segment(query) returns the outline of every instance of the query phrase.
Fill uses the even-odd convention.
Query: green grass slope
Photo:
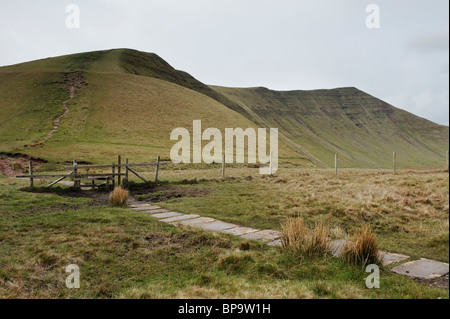
[[[245,108],[252,121],[262,126],[278,127],[284,141],[295,150],[311,159],[321,166],[334,167],[334,154],[338,153],[342,167],[392,168],[392,151],[397,152],[398,166],[403,167],[445,167],[445,154],[449,144],[449,128],[434,123],[397,108],[355,88],[341,88],[330,90],[298,91],[279,92],[263,88],[229,88],[213,86],[214,89]]]
[[[15,148],[22,147],[23,145],[46,135],[52,129],[52,123],[51,119],[58,116],[62,111],[62,101],[67,99],[67,93],[63,83],[63,75],[53,72],[40,72],[32,71],[10,72],[0,71],[0,142],[1,148]]]
[[[131,74],[155,78],[175,84],[179,85],[210,97],[215,100],[231,109],[248,116],[244,108],[208,86],[199,81],[186,72],[175,69],[164,60],[156,54],[127,49],[117,49],[115,50],[105,51],[103,55],[89,70],[99,72],[112,72],[112,70]]]
[[[118,153],[128,157],[133,161],[153,161],[158,154],[168,160],[171,147],[177,142],[169,140],[172,129],[183,127],[192,132],[192,120],[202,120],[202,129],[213,127],[221,129],[240,127],[245,128],[258,126],[236,111],[220,102],[228,99],[184,72],[177,71],[156,55],[122,49],[116,50],[92,52],[47,59],[0,68],[0,151],[25,154],[47,160],[53,163],[68,162],[72,160],[99,163],[114,159]],[[68,99],[69,93],[66,79],[71,72],[78,72],[84,76],[84,84],[75,92],[75,98],[68,103],[69,113],[62,119],[58,131],[42,145],[25,147],[43,139],[52,128],[52,121],[64,112],[62,102]],[[297,155],[286,146],[280,145],[280,157],[297,159]],[[312,163],[303,160],[306,166]]]

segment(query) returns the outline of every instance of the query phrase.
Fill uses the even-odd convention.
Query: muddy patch
[[[136,190],[130,190],[130,199],[134,198],[139,201],[149,202],[154,203],[166,201],[168,200],[189,197],[203,197],[211,194],[212,190],[208,188],[189,187],[171,186],[156,186],[148,188]],[[78,190],[71,188],[37,188],[31,189],[27,187],[22,189],[23,191],[27,191],[35,193],[50,193],[65,197],[78,198],[86,198],[94,200],[91,205],[109,205],[109,196],[110,192],[103,189],[97,190],[98,189],[88,190]]]
[[[413,279],[416,281],[426,285],[430,287],[438,288],[443,289],[449,289],[449,274],[446,274],[446,275],[436,278],[427,280],[423,279]]]
[[[0,153],[0,173],[8,177],[13,177],[24,174],[28,173],[29,161],[33,161],[33,167],[38,168],[44,165],[47,161],[40,159],[32,158],[28,156],[24,155],[12,155],[8,154]]]
[[[84,191],[71,188],[35,188],[31,189],[27,187],[21,190],[34,193],[49,194],[49,193],[58,195],[62,197],[71,198],[83,198],[90,199],[93,201],[90,203],[86,206],[96,206],[109,205],[109,192],[104,191],[100,190],[88,190]]]
[[[20,190],[37,194],[53,194],[67,198],[82,198],[91,199],[92,201],[88,203],[82,204],[79,207],[75,204],[70,207],[56,204],[46,208],[38,207],[21,212],[19,214],[32,214],[36,211],[54,212],[69,209],[75,209],[90,206],[108,206],[110,191],[103,189],[79,190],[72,188],[58,187],[46,188],[48,187],[34,188],[25,187]],[[186,197],[197,197],[208,196],[213,190],[206,188],[190,187],[186,186],[182,187],[177,185],[176,186],[162,185],[157,186],[147,185],[149,186],[141,189],[134,189],[130,190],[129,200],[133,200],[142,201],[147,203],[151,202],[153,203]]]
[[[67,197],[78,198],[88,198],[93,200],[92,205],[93,206],[109,205],[109,192],[95,191],[96,190],[88,191],[78,191],[74,190],[74,191],[61,194],[61,196]]]

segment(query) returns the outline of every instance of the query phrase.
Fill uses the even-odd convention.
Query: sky
[[[9,65],[49,57],[82,52],[118,48],[129,48],[158,54],[175,68],[189,73],[203,83],[234,87],[251,87],[262,86],[276,90],[329,89],[339,87],[356,87],[395,106],[442,125],[449,125],[449,0],[443,0],[191,0],[50,0],[46,1],[0,0],[0,65]],[[79,10],[79,28],[73,28],[73,11],[65,12],[69,4],[75,4]],[[370,4],[376,4],[378,11],[366,11]]]

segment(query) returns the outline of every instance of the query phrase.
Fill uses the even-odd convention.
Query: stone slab
[[[415,278],[427,279],[431,279],[441,277],[449,273],[449,264],[441,262],[425,259],[419,259],[421,260],[412,261],[395,267],[390,270],[393,272],[402,275]]]
[[[183,215],[181,213],[173,212],[165,212],[163,213],[154,214],[150,217],[158,218],[159,219],[163,219],[173,217],[179,216]]]
[[[346,244],[350,242],[348,241],[343,239],[339,239],[339,240],[332,241],[330,244],[331,252],[332,255],[336,257],[338,257],[342,256],[343,252],[343,249]]]
[[[188,226],[195,226],[199,224],[209,223],[212,222],[217,221],[213,218],[205,217],[201,217],[193,219],[192,219],[180,221],[175,223],[180,224]]]
[[[237,225],[232,224],[216,220],[211,222],[198,224],[194,226],[201,228],[205,230],[209,230],[213,231],[222,232],[229,229],[237,227]]]
[[[170,223],[185,220],[192,219],[200,217],[199,215],[191,214],[189,215],[185,215],[168,218],[160,220],[160,221],[168,223]]]
[[[410,256],[405,255],[401,254],[385,252],[386,251],[380,251],[379,254],[379,259],[383,265],[384,266],[388,266],[399,263],[406,260],[410,258]]]
[[[156,208],[160,208],[159,206],[148,204],[129,204],[129,207],[136,209],[143,208],[147,208],[147,209],[151,207],[151,208],[156,207]]]
[[[238,236],[240,236],[258,231],[258,229],[251,228],[247,227],[243,227],[237,226],[236,227],[228,229],[226,229],[222,232]]]
[[[137,208],[147,206],[152,206],[151,204],[147,203],[131,202],[129,200],[129,206],[135,208]]]
[[[165,213],[170,212],[172,211],[165,209],[161,209],[161,208],[159,209],[147,210],[141,211],[139,212],[145,213],[152,214]]]
[[[147,210],[155,210],[164,209],[159,206],[154,205],[152,206],[147,207]]]
[[[278,240],[275,240],[271,242],[270,242],[266,245],[273,247],[282,247],[282,241],[280,239],[276,239]]]
[[[140,211],[150,210],[161,209],[161,207],[157,206],[147,205],[149,206],[142,206],[136,207],[132,207],[133,210]]]
[[[255,240],[265,242],[270,242],[275,240],[281,237],[281,233],[277,231],[271,230],[261,230],[263,231],[259,231],[242,235],[241,237],[252,240]]]

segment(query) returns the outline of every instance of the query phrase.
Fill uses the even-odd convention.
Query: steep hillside
[[[125,73],[155,78],[182,86],[208,96],[230,108],[245,115],[245,110],[239,105],[196,79],[187,73],[182,71],[176,70],[156,54],[127,49],[112,49],[114,50],[97,51],[45,59],[9,66],[3,69],[11,71],[31,71],[67,71],[88,70],[92,72]]]
[[[334,166],[334,153],[339,154],[341,165],[345,167],[358,167],[381,168],[392,167],[392,153],[396,150],[399,165],[403,167],[443,167],[445,163],[445,152],[448,148],[449,140],[449,127],[441,126],[399,109],[355,88],[341,88],[330,90],[298,91],[281,92],[269,90],[265,88],[229,88],[213,86],[215,90],[223,94],[246,109],[252,121],[262,126],[278,127],[284,141],[295,150],[308,157],[321,166]]]
[[[202,120],[202,128],[214,127],[223,130],[228,127],[257,128],[255,124],[239,113],[231,109],[232,102],[226,106],[218,101],[228,99],[184,72],[177,71],[156,55],[129,50],[110,50],[46,59],[17,65],[0,69],[0,151],[6,152],[21,153],[55,162],[76,160],[97,163],[102,163],[115,158],[116,154],[123,154],[135,161],[149,161],[160,155],[165,159],[169,158],[170,149],[176,142],[169,139],[172,129],[183,127],[192,132],[192,120]],[[69,99],[70,84],[68,80],[75,74],[82,77],[82,86],[75,88],[75,97],[67,102],[68,112],[61,120],[57,131],[44,143],[40,143],[52,129],[55,119],[64,114],[63,102]],[[286,146],[280,145],[280,158],[290,158],[302,165],[312,165],[310,161],[302,159]]]

